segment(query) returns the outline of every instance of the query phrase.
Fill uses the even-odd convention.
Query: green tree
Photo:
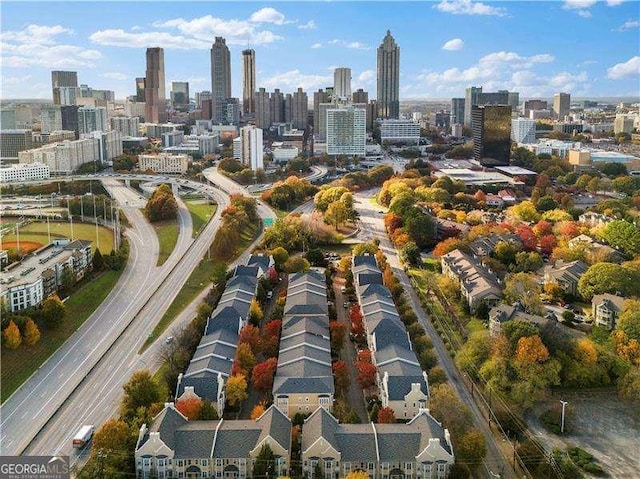
[[[468,430],[473,421],[470,411],[459,399],[452,387],[446,384],[442,384],[432,389],[429,406],[430,412],[434,418],[447,426],[453,438],[461,438]]]
[[[92,456],[96,456],[101,453],[106,455],[102,460],[101,468],[103,477],[120,477],[122,473],[133,472],[133,458],[129,452],[135,447],[135,437],[133,432],[123,419],[109,419],[95,433],[92,442]]]
[[[17,349],[20,345],[22,341],[19,328],[12,319],[2,333],[5,347],[12,350]]]
[[[310,267],[310,263],[303,257],[300,256],[290,257],[284,266],[284,270],[288,273],[292,273],[304,271],[308,271]]]
[[[414,241],[410,241],[401,248],[400,253],[400,258],[402,262],[411,265],[419,265],[421,259],[420,250]]]
[[[404,223],[405,230],[411,237],[418,247],[426,247],[436,243],[436,226],[434,222],[430,217],[423,213],[417,208],[414,207],[407,211]]]
[[[270,253],[273,258],[276,266],[281,269],[289,258],[289,254],[285,248],[279,247],[275,247]]]
[[[62,302],[58,296],[54,294],[45,299],[42,304],[42,318],[49,327],[56,327],[61,324],[66,314],[66,306]]]
[[[640,342],[640,300],[633,300],[631,301],[627,301],[624,309],[618,320],[617,328],[625,333],[629,339]]]
[[[550,196],[542,196],[536,204],[536,209],[540,212],[546,212],[555,209],[557,206],[557,202]]]
[[[516,256],[520,249],[515,245],[509,242],[505,241],[501,241],[497,243],[492,255],[502,263],[507,266],[513,264],[514,264]]]
[[[531,272],[537,270],[543,266],[543,262],[542,258],[539,253],[533,251],[531,252],[526,252],[522,251],[515,254],[515,261],[516,271],[523,272]]]
[[[631,367],[625,375],[618,380],[618,391],[621,398],[635,402],[640,404],[640,365],[636,365]]]
[[[133,373],[133,374],[127,383],[123,385],[124,393],[121,403],[120,409],[121,417],[125,420],[132,420],[138,412],[138,408],[148,409],[155,403],[161,401],[161,395],[159,386],[153,379],[148,370],[140,370]]]
[[[540,314],[543,310],[542,302],[540,298],[541,288],[534,275],[521,272],[508,275],[505,281],[504,297],[509,303],[520,302],[527,311],[534,314]]]
[[[615,294],[619,293],[624,296],[632,296],[640,294],[640,269],[632,264],[617,265],[619,264],[601,262],[593,265],[581,276],[578,282],[578,291],[583,298],[588,300],[594,295],[598,294],[609,293]]]
[[[324,214],[324,218],[326,222],[333,225],[337,230],[341,224],[343,224],[349,218],[349,214],[347,206],[341,201],[337,201],[330,203]]]
[[[478,377],[476,372],[485,361],[490,358],[492,344],[488,331],[484,330],[480,330],[472,333],[467,341],[457,353],[455,359],[456,363],[460,369],[467,372],[474,377]]]
[[[457,441],[456,454],[456,459],[465,464],[472,470],[477,469],[482,463],[487,451],[484,436],[480,430],[473,428],[466,433]]]
[[[217,411],[212,402],[208,400],[203,400],[200,411],[200,420],[218,420],[219,416]]]
[[[92,263],[94,271],[102,271],[105,267],[105,262],[99,249],[96,249],[93,255],[93,258]]]
[[[640,254],[640,228],[629,222],[622,220],[616,220],[607,224],[602,233],[603,238],[612,246],[618,249],[622,249],[627,256],[634,257]]]
[[[275,479],[277,474],[276,467],[276,459],[272,450],[268,444],[264,444],[261,449],[254,463],[252,477],[256,478]]]

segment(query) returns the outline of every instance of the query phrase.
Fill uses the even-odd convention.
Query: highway
[[[516,478],[498,443],[471,395],[460,379],[460,375],[438,334],[422,308],[418,297],[412,286],[410,281],[400,262],[398,253],[386,234],[383,219],[383,214],[378,212],[380,207],[369,202],[369,198],[374,194],[373,189],[354,194],[354,206],[360,214],[361,229],[358,235],[361,241],[369,242],[376,238],[380,239],[380,247],[407,294],[409,300],[427,334],[432,340],[439,364],[446,373],[449,383],[456,391],[462,402],[468,406],[474,417],[476,426],[480,429],[485,437],[487,445],[487,454],[484,461],[484,469],[485,477],[498,477],[510,479]]]
[[[112,188],[132,226],[127,232],[131,250],[130,259],[118,284],[103,303],[87,321],[0,409],[2,417],[1,453],[7,455],[26,454],[67,454],[71,451],[70,438],[83,423],[99,424],[113,413],[113,408],[108,407],[109,402],[117,404],[121,391],[121,385],[136,368],[134,360],[141,341],[145,340],[205,252],[219,223],[220,213],[228,202],[227,196],[220,190],[197,183],[192,185],[207,191],[220,205],[219,211],[192,247],[190,215],[180,200],[179,215],[181,231],[174,252],[162,267],[156,267],[158,244],[156,234],[138,210],[140,198],[137,192],[118,184],[114,179],[104,178],[107,188]]]

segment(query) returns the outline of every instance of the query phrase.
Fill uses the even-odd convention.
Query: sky
[[[376,81],[376,50],[389,29],[400,48],[400,99],[463,97],[467,86],[483,86],[485,92],[503,89],[520,92],[520,98],[548,98],[558,91],[570,92],[573,97],[640,96],[640,2],[632,0],[502,1],[445,0],[416,2],[394,1],[360,2],[351,1],[201,2],[110,1],[24,2],[2,0],[0,23],[1,99],[24,98],[51,99],[51,70],[77,70],[79,82],[93,88],[114,90],[118,99],[135,94],[135,78],[145,75],[145,48],[158,46],[164,48],[167,97],[171,81],[189,81],[191,92],[211,89],[209,50],[216,36],[224,36],[231,52],[232,96],[242,97],[242,74],[241,51],[248,47],[255,49],[257,86],[293,93],[299,86],[309,93],[333,84],[333,68],[348,67],[352,69],[352,89],[363,88],[375,99]]]

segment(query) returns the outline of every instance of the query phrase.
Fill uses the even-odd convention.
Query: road
[[[439,364],[446,373],[449,383],[456,391],[462,402],[468,406],[474,417],[476,425],[484,434],[487,445],[487,454],[484,461],[485,473],[486,477],[498,477],[490,474],[498,474],[503,478],[515,479],[516,477],[509,463],[505,458],[498,443],[471,395],[470,391],[464,386],[459,373],[438,334],[422,308],[418,297],[412,286],[410,281],[400,262],[398,253],[388,238],[384,228],[383,215],[378,212],[380,207],[369,202],[369,198],[374,195],[374,190],[356,193],[354,205],[360,215],[361,228],[358,236],[364,241],[371,241],[375,238],[380,239],[380,247],[407,294],[409,300],[427,334],[432,340]]]

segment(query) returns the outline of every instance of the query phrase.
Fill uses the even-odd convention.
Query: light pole
[[[562,405],[561,424],[561,434],[565,433],[564,432],[565,412],[565,407],[568,403],[568,402],[561,400],[560,401]]]

